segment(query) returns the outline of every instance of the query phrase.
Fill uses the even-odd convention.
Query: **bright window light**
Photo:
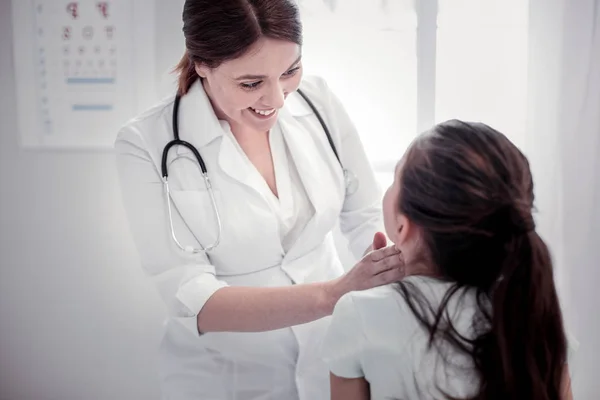
[[[332,89],[343,103],[361,135],[368,155],[376,169],[389,169],[389,165],[400,158],[416,131],[416,16],[412,1],[406,0],[379,2],[367,2],[356,0],[342,0],[337,2],[305,1],[300,3],[303,17],[304,33],[303,57],[306,74],[317,74],[325,78]]]
[[[485,122],[504,133],[519,146],[523,146],[526,126],[527,104],[528,32],[528,1],[522,0],[439,0],[437,40],[436,97],[436,123],[453,118]]]
[[[343,103],[360,133],[368,155],[384,188],[393,182],[393,166],[423,126],[453,118],[485,122],[506,134],[519,146],[523,146],[527,116],[528,12],[529,2],[524,0],[382,0],[365,2],[360,0],[301,0],[300,5],[304,27],[303,57],[306,74],[316,74],[324,77]],[[417,35],[417,20],[421,24]]]

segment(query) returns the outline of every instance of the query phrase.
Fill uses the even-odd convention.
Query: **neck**
[[[247,126],[229,122],[230,124],[231,131],[236,140],[240,141],[245,140],[249,140],[252,138],[257,138],[262,137],[260,138],[268,137],[269,131],[258,131],[248,127]]]
[[[437,270],[437,269],[433,267],[430,263],[423,260],[419,260],[413,259],[415,260],[409,260],[405,262],[405,270],[407,276],[412,275],[425,276],[437,278],[441,276]]]

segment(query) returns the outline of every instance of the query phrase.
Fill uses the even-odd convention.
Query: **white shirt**
[[[254,181],[263,194],[271,209],[278,219],[281,243],[284,251],[288,252],[298,238],[315,211],[309,199],[281,130],[279,123],[275,124],[269,133],[269,143],[271,150],[277,190],[277,197],[271,190],[266,182],[238,144],[230,130],[228,124],[221,122],[221,124],[230,138],[235,144],[240,156],[244,159],[248,169],[256,176]]]
[[[306,191],[301,181],[297,168],[290,155],[288,147],[284,140],[279,124],[277,124],[272,130],[270,135],[272,148],[276,149],[273,153],[274,160],[276,167],[276,178],[278,187],[279,201],[278,215],[280,219],[280,229],[283,250],[287,252],[291,248],[314,213],[314,209],[308,198]]]
[[[373,399],[416,399],[443,398],[435,388],[435,383],[452,395],[463,397],[471,395],[477,383],[472,374],[460,375],[456,372],[444,369],[437,353],[427,350],[429,337],[412,313],[396,285],[388,285],[361,292],[353,292],[343,296],[335,308],[330,327],[324,342],[323,352],[325,360],[335,375],[348,378],[366,377],[370,384],[371,395]],[[435,309],[443,297],[449,284],[422,277],[410,277],[404,280],[409,282],[424,293],[425,297]],[[462,311],[456,313],[456,295],[449,305],[449,310],[454,314],[453,322],[461,334],[468,334],[474,310],[474,296],[464,296]],[[470,365],[469,361],[463,357],[457,358],[451,348],[444,348],[452,362],[461,364],[468,369]]]
[[[439,389],[452,396],[462,398],[473,396],[477,392],[479,385],[478,372],[474,369],[471,358],[446,342],[437,341],[432,349],[428,348],[429,334],[419,323],[396,285],[388,285],[361,292],[352,292],[342,297],[335,308],[330,326],[323,345],[323,357],[335,375],[347,378],[364,377],[370,384],[371,398],[375,400],[394,399],[437,399],[446,398]],[[473,318],[477,310],[475,291],[471,289],[462,295],[458,291],[452,298],[447,306],[453,325],[461,335],[472,340],[475,336],[472,330]],[[425,299],[437,310],[451,284],[431,278],[412,276],[403,280],[423,293]],[[573,343],[569,340],[569,351],[573,350]]]

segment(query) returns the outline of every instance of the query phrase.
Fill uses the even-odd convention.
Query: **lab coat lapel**
[[[215,114],[209,99],[205,92],[200,80],[197,80],[191,87],[187,94],[182,97],[180,103],[178,119],[179,123],[180,139],[190,143],[200,151],[204,147],[211,143],[215,139],[223,136],[223,130],[221,125]],[[177,146],[177,154],[186,154],[190,152],[185,146]]]
[[[330,230],[339,215],[338,191],[342,190],[339,183],[336,179],[336,173],[341,174],[341,170],[336,172],[335,167],[340,167],[332,163],[333,153],[325,146],[320,139],[327,140],[324,133],[322,138],[314,135],[299,123],[289,111],[281,109],[280,122],[283,135],[305,190],[316,212],[288,254],[292,258],[315,245],[313,238],[323,237],[318,234],[321,230]]]
[[[318,172],[322,162],[319,158],[319,152],[309,132],[304,131],[296,122],[293,117],[288,118],[282,118],[281,126],[282,132],[288,148],[305,190],[317,214],[322,210],[324,201],[325,200],[319,187],[319,183],[322,182]]]
[[[218,157],[218,163],[222,171],[231,178],[246,186],[255,190],[260,187],[261,182],[256,180],[261,177],[260,176],[255,170],[243,153],[232,134],[228,132],[223,135]]]

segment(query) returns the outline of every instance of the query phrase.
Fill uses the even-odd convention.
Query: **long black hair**
[[[471,356],[480,379],[480,387],[473,399],[481,400],[512,399],[559,400],[561,396],[561,380],[566,357],[566,341],[560,307],[553,277],[552,261],[547,247],[536,231],[532,213],[534,196],[532,177],[527,159],[506,136],[484,124],[452,120],[438,125],[418,138],[407,151],[400,173],[399,211],[418,227],[422,236],[424,256],[442,279],[453,283],[436,310],[413,285],[400,282],[399,289],[415,316],[430,334],[429,346],[437,340],[444,340]],[[473,323],[476,334],[474,338],[467,338],[458,333],[449,319],[444,317],[450,299],[462,293],[463,289],[476,290],[478,309]]]

